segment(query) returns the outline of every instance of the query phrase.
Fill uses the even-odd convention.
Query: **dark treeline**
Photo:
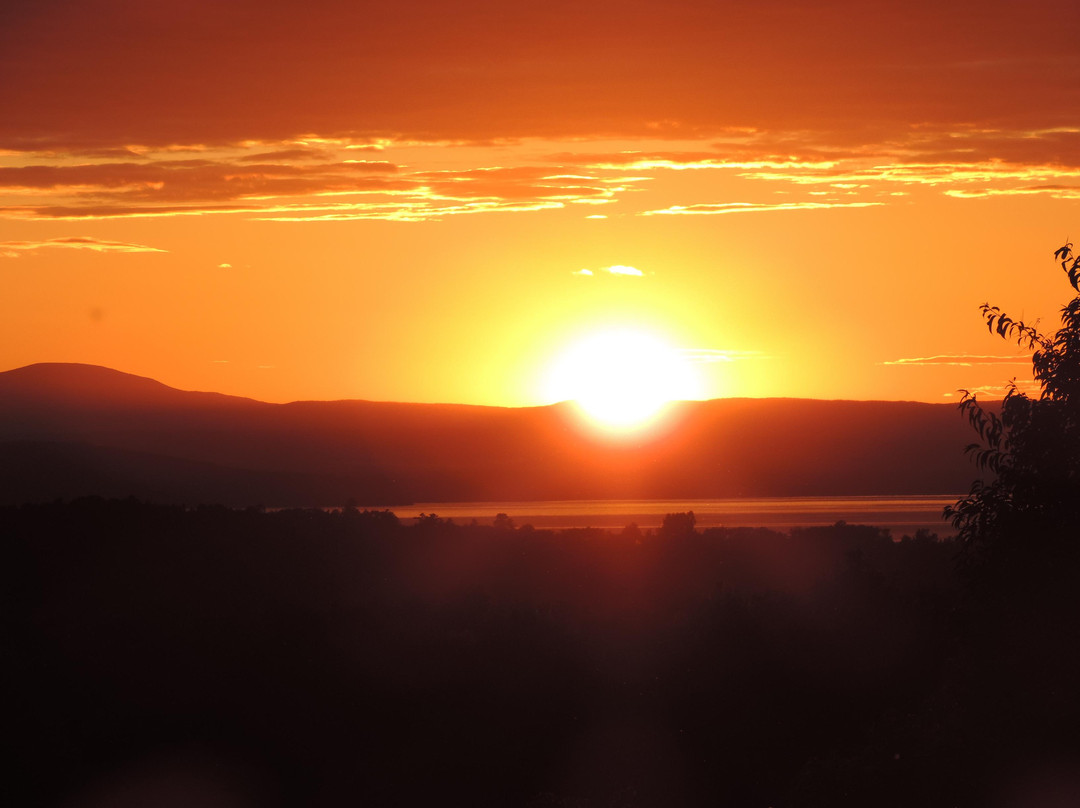
[[[692,520],[674,517],[655,535],[629,527],[621,533],[456,525],[431,516],[406,528],[389,512],[293,510],[276,513],[91,499],[1,509],[7,690],[8,787],[19,805],[106,806],[196,804],[209,806],[468,805],[519,806],[963,806],[1057,804],[1032,798],[1066,792],[1076,759],[1076,625],[1065,612],[1031,614],[1017,607],[1005,621],[994,603],[972,596],[953,544],[926,534],[897,541],[873,527],[845,525],[780,533],[746,528],[693,531]]]

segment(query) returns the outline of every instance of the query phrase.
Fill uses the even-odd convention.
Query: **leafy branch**
[[[1013,318],[986,302],[979,308],[990,333],[1032,351],[1032,373],[1041,390],[1036,400],[1019,391],[1014,381],[1009,384],[999,415],[983,408],[972,393],[965,390],[959,406],[980,440],[967,446],[965,452],[981,470],[993,476],[990,481],[976,480],[967,496],[945,509],[945,516],[956,528],[964,547],[987,550],[1040,524],[1051,532],[1075,531],[1080,515],[1080,293],[1061,309],[1061,328],[1053,334],[1044,334],[1035,326]],[[1074,291],[1080,292],[1080,256],[1074,256],[1071,241],[1053,252]]]

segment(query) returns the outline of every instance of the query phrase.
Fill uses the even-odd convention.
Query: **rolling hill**
[[[220,502],[232,505],[389,505],[433,501],[832,495],[948,494],[966,491],[976,472],[961,452],[973,436],[953,405],[906,402],[868,402],[795,399],[724,399],[674,404],[664,430],[617,439],[585,429],[571,404],[518,408],[353,401],[270,403],[212,393],[180,391],[150,379],[85,364],[38,364],[0,373],[0,503],[16,503],[86,495],[137,496],[162,502]]]

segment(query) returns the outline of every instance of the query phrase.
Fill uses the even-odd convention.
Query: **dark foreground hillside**
[[[1011,591],[998,606],[970,597],[953,563],[955,546],[926,536],[895,542],[874,528],[845,525],[780,534],[758,529],[691,531],[677,518],[659,535],[456,526],[431,518],[406,529],[389,512],[235,511],[217,507],[190,509],[91,499],[71,503],[1,509],[8,751],[5,804],[92,808],[138,806],[638,806],[1052,806],[1077,804],[1076,614],[1063,609],[1074,595],[1026,605]]]

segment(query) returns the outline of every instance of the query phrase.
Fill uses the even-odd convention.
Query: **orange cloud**
[[[419,0],[376,7],[343,0],[309,0],[302,15],[286,4],[166,0],[135,9],[125,2],[59,3],[45,1],[6,8],[0,35],[0,109],[0,147],[17,150],[118,148],[133,142],[161,146],[182,143],[220,144],[253,140],[283,141],[317,131],[328,137],[484,140],[513,137],[657,136],[671,133],[705,139],[741,129],[836,132],[867,142],[917,123],[937,127],[959,124],[1064,127],[1073,122],[1079,91],[1073,36],[1080,14],[1071,0],[1032,0],[1026,3],[870,4],[853,0],[816,4],[790,0],[708,4],[690,0],[525,4],[508,4],[500,0]]]
[[[39,241],[14,241],[0,242],[0,255],[7,257],[16,257],[23,253],[31,252],[41,249],[58,248],[63,249],[86,250],[97,252],[142,253],[168,252],[166,250],[134,243],[102,240],[89,237],[66,237]]]
[[[880,206],[882,202],[805,202],[763,203],[734,202],[730,203],[708,203],[689,205],[675,205],[665,209],[649,210],[641,212],[642,216],[663,215],[712,215],[747,212],[759,212],[801,210],[811,210],[835,208],[858,208]]]
[[[962,354],[960,355],[938,355],[927,357],[905,358],[881,362],[885,365],[907,365],[911,366],[928,365],[972,366],[977,365],[1030,365],[1032,356],[1012,356],[972,355]]]
[[[381,175],[397,171],[390,163],[365,161],[357,164],[333,163],[302,167],[284,164],[247,164],[200,159],[141,162],[104,162],[73,165],[32,165],[0,167],[0,188],[18,192],[65,192],[73,196],[154,201],[176,201],[190,199],[237,199],[269,195],[300,194],[332,190],[368,189],[374,185],[385,187],[387,182]]]
[[[801,188],[812,199],[713,203],[690,197],[672,199],[666,207],[636,212],[646,215],[695,215],[881,205],[913,188],[924,187],[958,198],[1027,194],[1072,198],[1080,185],[1080,166],[1033,162],[1077,143],[1074,130],[1006,131],[961,127],[952,133],[911,126],[894,137],[843,150],[844,133],[729,131],[703,149],[696,141],[682,141],[693,148],[628,149],[590,152],[537,153],[536,145],[504,143],[495,150],[403,141],[360,142],[352,138],[308,135],[286,140],[160,148],[125,146],[111,157],[59,151],[0,155],[0,216],[11,218],[76,219],[174,216],[231,213],[278,220],[379,219],[418,221],[469,213],[549,211],[572,204],[613,205],[648,183],[674,182],[672,173],[710,171],[741,181]],[[468,160],[489,160],[495,153],[506,159],[504,165],[470,165]],[[951,162],[930,162],[955,140]],[[387,159],[354,159],[358,149],[376,151]],[[453,168],[432,169],[457,147],[464,158],[451,153]],[[1007,154],[1030,162],[1010,162],[994,155]]]
[[[592,277],[599,273],[603,273],[619,277],[644,277],[646,273],[634,267],[623,265],[611,265],[594,271],[589,269],[581,269],[571,274],[587,277]]]
[[[435,171],[426,170],[406,171],[386,160],[359,160],[344,156],[353,143],[323,144],[317,148],[318,161],[306,159],[317,154],[310,148],[251,152],[242,145],[217,149],[203,157],[182,160],[149,158],[142,162],[101,160],[93,162],[76,155],[40,155],[47,163],[0,166],[0,189],[6,193],[8,204],[0,207],[0,215],[12,218],[74,219],[173,216],[224,213],[243,213],[279,220],[362,218],[421,220],[464,213],[544,210],[571,204],[604,204],[613,200],[623,185],[600,176],[555,171],[549,166],[480,167]],[[272,155],[295,162],[260,162]]]
[[[743,157],[734,156],[730,147],[720,152],[630,152],[588,154],[562,153],[550,155],[546,159],[564,164],[580,165],[595,169],[649,171],[662,169],[678,171],[716,169],[828,169],[835,165],[835,161],[809,160],[794,159],[791,155],[781,156],[769,153],[760,146],[748,141],[737,150],[743,153]]]
[[[989,384],[972,387],[967,391],[975,395],[985,395],[996,399],[1004,397],[1014,385],[1018,392],[1031,396],[1038,394],[1041,390],[1041,385],[1034,381],[1017,380],[1011,383],[1001,384]],[[956,395],[953,391],[942,394],[946,397],[952,397]]]
[[[1080,199],[1080,186],[1043,185],[1011,188],[952,189],[946,190],[944,194],[957,198],[969,199],[1002,196],[1044,195],[1059,199]]]

